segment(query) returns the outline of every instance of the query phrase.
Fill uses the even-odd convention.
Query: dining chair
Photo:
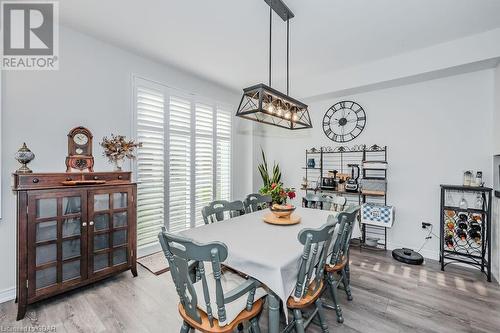
[[[301,230],[298,236],[299,242],[304,245],[302,256],[300,260],[298,275],[295,288],[293,294],[287,300],[287,308],[293,312],[293,320],[286,327],[284,332],[289,332],[295,328],[296,332],[303,333],[316,317],[323,332],[327,333],[328,329],[323,312],[322,302],[320,297],[324,289],[324,271],[333,233],[336,223],[336,218],[330,217],[326,224],[317,229],[308,228]],[[304,310],[312,306],[314,307],[313,311],[305,316]]]
[[[325,195],[323,198],[323,209],[333,211],[340,212],[344,210],[346,206],[347,200],[345,197],[341,196],[333,196]]]
[[[205,224],[208,224],[224,220],[226,211],[228,213],[230,218],[238,216],[245,214],[245,208],[243,202],[239,200],[231,202],[224,200],[218,200],[212,202],[208,205],[202,208],[202,216]]]
[[[337,230],[337,236],[333,245],[332,252],[325,267],[326,275],[327,287],[330,291],[333,302],[333,306],[324,302],[322,306],[332,309],[336,311],[337,320],[340,324],[344,321],[341,308],[338,300],[337,291],[338,287],[342,281],[342,283],[348,299],[350,302],[353,299],[348,276],[349,247],[353,228],[358,214],[360,210],[360,206],[353,206],[347,210],[338,214],[337,219],[339,222],[339,226]]]
[[[324,196],[319,194],[307,193],[302,199],[302,203],[303,207],[310,208],[321,209],[323,208]]]
[[[166,232],[164,227],[158,235],[162,249],[168,261],[172,278],[180,300],[178,311],[184,321],[179,332],[188,333],[192,329],[206,333],[229,333],[245,322],[249,322],[251,333],[260,333],[259,320],[264,304],[263,298],[267,294],[258,281],[250,278],[246,279],[230,271],[222,271],[221,264],[228,257],[228,250],[226,244],[219,242],[213,242],[202,244],[180,236]],[[189,267],[192,262],[197,262],[199,274],[199,280],[193,281],[189,273]],[[212,267],[213,273],[207,274],[205,268],[205,262]]]
[[[272,199],[270,195],[264,195],[257,193],[253,193],[248,195],[247,195],[244,201],[243,202],[245,207],[246,213],[249,213],[268,208],[272,201]]]

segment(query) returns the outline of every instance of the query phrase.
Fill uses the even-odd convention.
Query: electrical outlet
[[[422,222],[422,228],[425,229],[426,229],[426,228],[431,226],[431,224],[426,222]]]

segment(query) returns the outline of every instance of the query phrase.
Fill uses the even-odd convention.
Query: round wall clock
[[[349,142],[361,134],[366,124],[366,115],[364,110],[358,103],[351,101],[341,101],[330,107],[326,112],[323,119],[323,129],[326,136],[333,141],[341,143]]]

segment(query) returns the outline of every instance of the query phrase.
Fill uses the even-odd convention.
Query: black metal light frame
[[[307,105],[289,96],[289,20],[295,16],[282,0],[263,0],[270,6],[269,37],[269,86],[262,83],[249,87],[243,89],[243,94],[237,111],[236,116],[247,119],[288,129],[294,130],[299,129],[312,128],[312,124]],[[287,57],[286,61],[287,67],[287,85],[286,94],[279,91],[271,87],[272,32],[272,13],[273,9],[287,24]]]

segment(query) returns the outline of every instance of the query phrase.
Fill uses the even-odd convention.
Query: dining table
[[[228,248],[228,256],[223,264],[228,267],[260,281],[268,293],[268,299],[269,333],[278,333],[280,325],[280,300],[285,304],[295,287],[300,260],[303,250],[303,246],[298,240],[298,233],[305,228],[318,228],[325,224],[330,215],[337,215],[338,213],[331,211],[301,207],[297,207],[294,214],[300,217],[300,223],[292,225],[276,225],[263,222],[264,215],[269,214],[270,210],[266,209],[246,214],[203,226],[182,231],[181,235],[201,243],[216,241],[223,242]],[[358,223],[354,223],[352,237],[357,238],[362,235]],[[286,308],[284,317],[288,318]]]

